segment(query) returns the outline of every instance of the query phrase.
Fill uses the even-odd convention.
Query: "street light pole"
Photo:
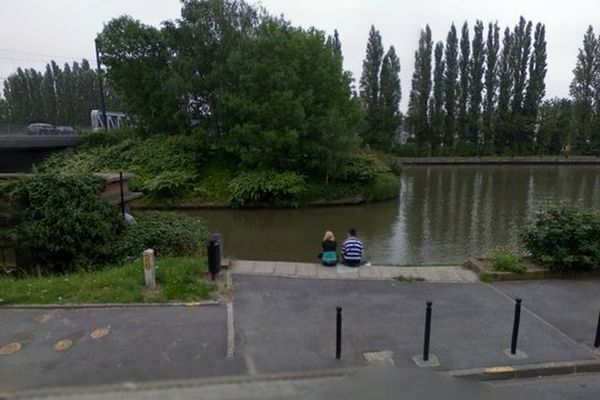
[[[108,129],[106,109],[103,81],[102,73],[99,54],[99,41],[97,37],[95,40],[95,49],[97,65],[97,72],[99,84],[100,97],[102,113],[102,121],[106,132]]]

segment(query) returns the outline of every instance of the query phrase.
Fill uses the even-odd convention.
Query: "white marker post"
[[[156,288],[156,284],[155,261],[155,255],[153,249],[148,249],[143,252],[144,275],[145,279],[145,285],[147,288],[154,289]]]

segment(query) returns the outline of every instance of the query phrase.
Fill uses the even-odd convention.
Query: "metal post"
[[[101,66],[99,52],[99,41],[97,37],[95,40],[95,47],[97,66],[97,72],[99,84],[100,98],[101,101],[102,119],[105,131],[109,130],[108,129],[106,109],[104,89],[103,84],[103,80]]]
[[[341,357],[341,346],[342,324],[342,307],[337,306],[336,309],[337,313],[336,314],[336,359],[340,359]]]
[[[514,320],[512,336],[511,345],[511,354],[515,356],[517,349],[517,344],[519,329],[520,321],[521,307],[522,299],[516,299],[515,308]]]
[[[597,327],[595,340],[594,345],[595,348],[600,348],[600,312],[599,315]]]
[[[120,180],[120,203],[122,215],[122,216],[125,221],[125,211],[124,192],[123,173],[121,170],[119,174]]]
[[[432,303],[432,302],[428,300],[426,310],[426,319],[424,339],[423,356],[423,361],[429,361],[430,336],[431,330]]]

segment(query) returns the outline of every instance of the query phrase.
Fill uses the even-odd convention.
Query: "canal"
[[[348,227],[355,227],[365,243],[367,259],[380,264],[451,263],[460,262],[469,256],[483,254],[492,246],[498,244],[518,245],[518,231],[543,203],[561,200],[574,201],[586,207],[600,207],[600,167],[580,165],[549,166],[545,165],[449,166],[408,166],[402,171],[399,200],[356,206],[309,208],[293,210],[207,210],[185,211],[205,219],[211,229],[223,233],[224,254],[241,259],[302,261],[316,261],[324,231],[332,230],[341,244]]]

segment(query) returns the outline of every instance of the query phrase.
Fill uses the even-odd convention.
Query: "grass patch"
[[[157,260],[157,282],[162,289],[153,294],[147,294],[144,287],[142,262],[140,259],[119,265],[109,266],[99,271],[74,273],[57,276],[36,277],[32,276],[22,277],[0,277],[0,305],[17,304],[121,303],[166,302],[178,301],[191,302],[215,298],[217,288],[214,283],[202,280],[208,268],[205,258],[177,257],[179,258],[161,258]]]

